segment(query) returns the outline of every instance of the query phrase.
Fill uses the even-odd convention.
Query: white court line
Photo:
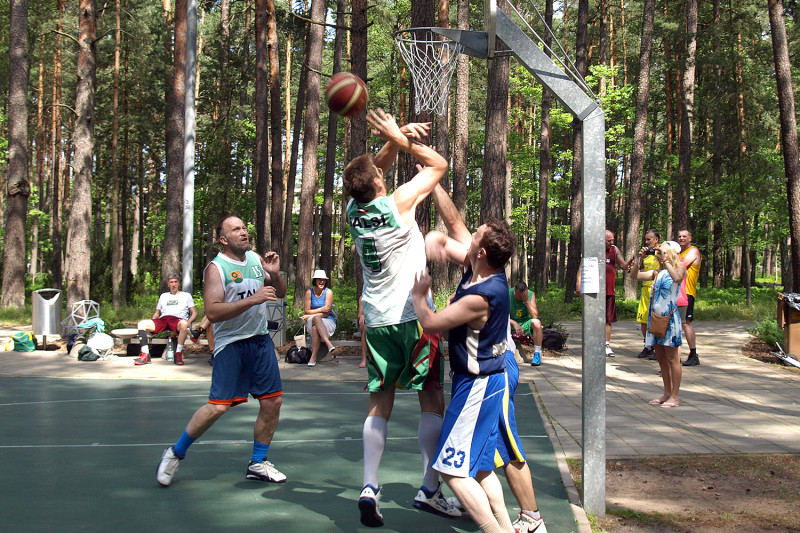
[[[167,443],[141,443],[119,444],[103,444],[99,443],[83,444],[53,444],[31,445],[0,445],[0,449],[39,449],[46,448],[50,449],[61,448],[115,448],[138,447],[159,447],[170,446],[174,444],[172,441]],[[357,438],[343,437],[345,438],[327,439],[282,440],[273,440],[271,444],[302,444],[325,443],[348,442],[362,442],[363,438]],[[191,446],[204,445],[248,445],[252,444],[253,440],[207,440],[207,441],[195,441]],[[417,440],[418,436],[408,436],[404,437],[388,437],[386,441],[394,441]],[[547,438],[547,435],[520,435],[520,438],[528,439],[543,438]]]
[[[81,399],[59,400],[24,402],[20,402],[0,403],[0,407],[20,406],[29,405],[44,405],[73,403],[92,402],[96,402],[144,400],[160,400],[168,398],[207,398],[209,394],[196,394],[194,395],[170,395],[150,396],[124,397]],[[283,396],[299,396],[312,395],[316,397],[326,395],[358,395],[362,396],[366,394],[363,390],[354,392],[335,392],[331,393],[319,392],[297,393],[299,392],[284,392]],[[395,396],[412,395],[416,394],[416,391],[397,391]],[[532,392],[515,394],[515,396],[531,396]],[[445,394],[450,394],[446,390]]]

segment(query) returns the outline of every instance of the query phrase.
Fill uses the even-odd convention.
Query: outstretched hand
[[[445,246],[446,236],[442,233],[434,230],[428,233],[425,238],[426,256],[428,260],[438,264],[446,264],[448,260],[448,257]]]
[[[416,275],[415,283],[412,289],[412,297],[416,299],[425,299],[427,296],[430,289],[431,279],[427,268]]]
[[[377,136],[386,141],[397,141],[406,138],[406,134],[402,132],[395,119],[392,115],[385,112],[380,107],[376,110],[369,110],[366,118],[368,123],[373,127],[372,131],[373,135]]]
[[[426,122],[424,123],[409,123],[401,127],[400,130],[406,137],[417,141],[421,141],[423,137],[427,137],[431,127],[432,122]]]
[[[279,256],[275,251],[270,251],[265,254],[262,262],[262,266],[266,272],[274,273],[279,272],[280,268],[280,261]]]

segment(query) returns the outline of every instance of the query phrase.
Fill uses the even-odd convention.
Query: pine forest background
[[[343,212],[341,173],[345,163],[362,152],[376,152],[382,142],[368,133],[364,113],[348,120],[329,115],[323,93],[328,77],[338,70],[350,70],[368,81],[371,108],[380,107],[404,121],[433,121],[430,142],[452,162],[447,185],[471,229],[489,215],[507,217],[520,240],[510,280],[525,279],[541,294],[556,283],[572,301],[580,256],[580,212],[582,205],[573,119],[513,58],[501,53],[492,63],[463,56],[453,80],[447,115],[414,114],[411,77],[391,37],[394,30],[425,25],[483,29],[483,3],[445,0],[346,0],[330,1],[223,0],[200,2],[198,9],[194,245],[194,288],[202,287],[202,267],[215,255],[215,225],[223,214],[237,214],[247,222],[257,250],[278,250],[299,303],[314,268],[326,269],[337,280],[351,282],[359,277]],[[797,0],[566,0],[527,0],[514,3],[518,16],[549,41],[537,11],[552,22],[554,36],[601,99],[606,121],[606,222],[627,259],[636,254],[647,228],[658,229],[665,241],[687,226],[704,256],[700,285],[720,287],[739,282],[749,290],[756,277],[772,277],[788,291],[800,289],[792,279],[792,231],[800,213],[794,100],[800,51]],[[0,68],[0,178],[2,182],[2,307],[21,306],[32,287],[64,288],[68,303],[87,298],[123,306],[136,294],[160,286],[166,273],[181,270],[183,202],[183,120],[187,0],[92,2],[88,0],[0,0]],[[401,157],[388,179],[395,186],[413,176],[414,164]],[[423,232],[438,225],[430,204],[417,211]],[[437,271],[434,281],[440,289],[454,285],[453,271]],[[785,43],[783,56],[772,42],[782,26]],[[635,297],[636,283],[625,281],[625,297]]]

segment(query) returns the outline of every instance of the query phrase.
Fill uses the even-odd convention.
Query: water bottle
[[[167,349],[166,359],[169,363],[174,361],[174,352],[173,343],[171,338],[167,338],[167,344],[166,351]]]

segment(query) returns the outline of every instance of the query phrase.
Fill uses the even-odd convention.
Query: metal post
[[[597,108],[582,121],[583,176],[582,253],[583,258],[596,258],[599,269],[599,293],[583,295],[582,331],[583,343],[582,377],[582,424],[583,446],[582,468],[583,482],[583,504],[586,512],[599,517],[605,517],[605,464],[606,450],[605,427],[606,415],[605,392],[606,383],[605,330],[605,217],[605,168],[604,116],[601,109]]]
[[[196,71],[197,23],[197,0],[188,0],[187,5],[187,40],[186,51],[185,102],[184,147],[184,202],[183,225],[183,246],[182,255],[183,275],[182,286],[184,291],[193,293],[193,245],[194,223],[195,127],[196,123],[195,97]]]

